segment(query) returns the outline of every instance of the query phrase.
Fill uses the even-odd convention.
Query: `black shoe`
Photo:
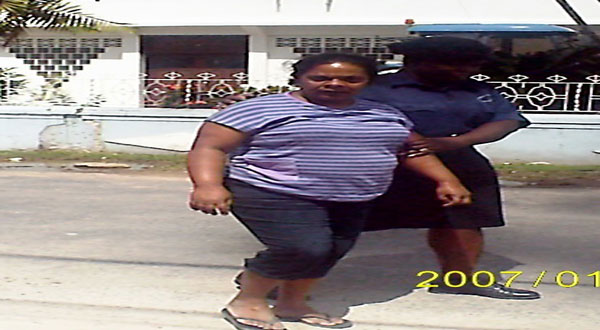
[[[278,296],[278,288],[274,288],[274,289],[270,291],[267,295],[267,299],[276,300],[277,300]],[[233,281],[236,285],[236,289],[238,289],[239,291],[241,284],[241,278],[243,274],[243,272],[240,272],[234,279]]]
[[[501,299],[530,300],[542,298],[540,294],[534,291],[510,288],[498,283],[495,283],[488,287],[478,287],[472,284],[466,284],[460,287],[450,287],[446,285],[437,283],[438,287],[430,287],[427,291],[431,293],[442,294],[476,295],[490,298]]]

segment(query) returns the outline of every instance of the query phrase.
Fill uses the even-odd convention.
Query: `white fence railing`
[[[220,77],[208,72],[198,74],[195,78],[189,79],[176,72],[170,72],[159,78],[142,77],[138,80],[114,79],[73,79],[69,81],[40,81],[36,84],[12,73],[0,75],[0,105],[69,105],[111,107],[193,108],[211,108],[223,97],[243,91],[251,91],[257,95],[279,92],[289,89],[289,86],[273,86],[256,90],[248,80],[248,75],[242,72],[234,74],[229,77]],[[535,113],[600,113],[600,75],[591,75],[583,81],[567,81],[566,77],[556,75],[548,77],[546,81],[529,81],[528,76],[514,75],[503,81],[492,80],[487,76],[480,74],[471,78],[490,83],[504,96],[519,107],[521,111]]]
[[[528,112],[567,112],[571,113],[594,112],[600,112],[600,75],[593,75],[586,78],[587,82],[568,82],[566,77],[558,75],[548,77],[546,81],[529,81],[529,77],[522,75],[515,75],[511,76],[505,81],[491,81],[489,77],[481,74],[471,77],[479,81],[485,81],[493,85],[506,98],[517,105],[520,110]]]

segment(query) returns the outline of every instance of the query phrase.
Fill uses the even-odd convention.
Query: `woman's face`
[[[343,107],[348,106],[354,103],[354,96],[359,93],[362,88],[366,87],[369,83],[369,76],[363,67],[354,64],[343,62],[336,62],[334,63],[317,65],[298,77],[295,81],[297,85],[301,88],[300,95],[308,101],[312,103],[333,107]]]

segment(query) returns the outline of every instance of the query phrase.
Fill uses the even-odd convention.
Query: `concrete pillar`
[[[250,86],[260,88],[264,87],[268,85],[268,38],[263,28],[257,27],[245,27],[244,30],[246,30],[249,36],[248,68],[248,73],[249,77],[248,81]]]

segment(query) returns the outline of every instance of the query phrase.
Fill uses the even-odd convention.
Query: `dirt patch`
[[[172,177],[187,177],[186,168],[186,154],[160,155],[134,154],[101,152],[95,153],[77,151],[55,150],[37,150],[35,151],[0,151],[0,170],[14,170],[23,169],[39,171],[60,171],[84,173],[102,173]],[[502,181],[509,183],[516,183],[506,185],[529,187],[600,187],[600,165],[579,165],[529,164],[522,164],[502,163],[504,164],[494,164]],[[73,166],[81,162],[126,164],[129,168],[111,168],[79,167]]]
[[[558,178],[554,179],[543,179],[531,180],[515,181],[523,183],[528,187],[600,187],[600,178]],[[502,180],[509,180],[504,177],[501,177]]]
[[[567,186],[580,187],[600,187],[600,166],[593,165],[589,166],[546,165],[542,166],[529,165],[525,164],[507,165],[498,165],[497,170],[499,175],[502,180],[524,183],[527,186],[550,187],[563,187]]]

